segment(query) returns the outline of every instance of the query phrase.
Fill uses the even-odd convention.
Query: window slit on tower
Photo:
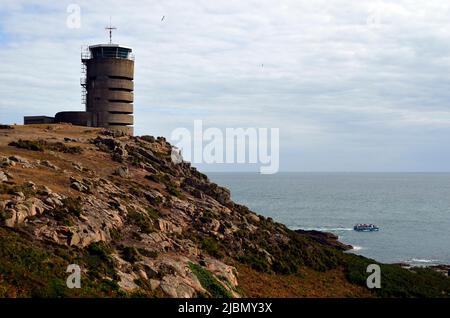
[[[134,91],[132,89],[122,88],[109,88],[110,91],[117,91],[126,92],[130,92]]]
[[[132,81],[134,79],[129,77],[123,76],[108,76],[109,79],[113,79],[124,80]]]
[[[133,102],[134,101],[126,100],[115,99],[112,99],[108,100],[108,102],[113,103],[123,103],[132,104]]]

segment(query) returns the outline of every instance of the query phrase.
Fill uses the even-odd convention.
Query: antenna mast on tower
[[[112,31],[117,29],[117,28],[112,26],[111,21],[111,16],[110,19],[110,23],[108,27],[104,27],[106,28],[104,29],[109,31],[109,44],[112,44]]]

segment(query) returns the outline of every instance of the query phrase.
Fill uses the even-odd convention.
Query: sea
[[[349,252],[363,255],[384,263],[404,263],[416,266],[428,266],[442,264],[450,264],[450,173],[306,173],[300,172],[290,173],[286,172],[272,175],[264,175],[256,173],[207,173],[211,180],[230,189],[233,201],[245,205],[259,214],[270,217],[292,229],[317,230],[331,232],[339,236],[339,240],[355,247]],[[355,232],[352,227],[358,223],[373,223],[380,228],[380,232]]]

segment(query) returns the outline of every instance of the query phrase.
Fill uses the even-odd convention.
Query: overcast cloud
[[[120,29],[113,34],[113,42],[132,47],[136,57],[135,96],[135,133],[170,136],[172,130],[178,127],[192,128],[194,119],[202,119],[206,127],[280,127],[281,169],[309,171],[450,171],[450,88],[450,3],[444,0],[424,1],[298,0],[245,1],[225,0],[103,1],[41,1],[0,0],[0,122],[21,123],[24,115],[46,114],[51,115],[61,110],[80,110],[80,45],[106,43],[107,36],[104,28],[112,15],[113,24]],[[71,2],[81,6],[81,29],[71,29],[66,26],[67,7]],[[201,167],[207,170],[219,170],[223,167]]]

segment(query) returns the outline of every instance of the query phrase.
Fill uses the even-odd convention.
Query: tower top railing
[[[101,45],[85,46],[81,48],[81,61],[99,58],[106,58],[125,59],[134,61],[135,57],[130,48],[120,46],[116,44],[99,44]]]

